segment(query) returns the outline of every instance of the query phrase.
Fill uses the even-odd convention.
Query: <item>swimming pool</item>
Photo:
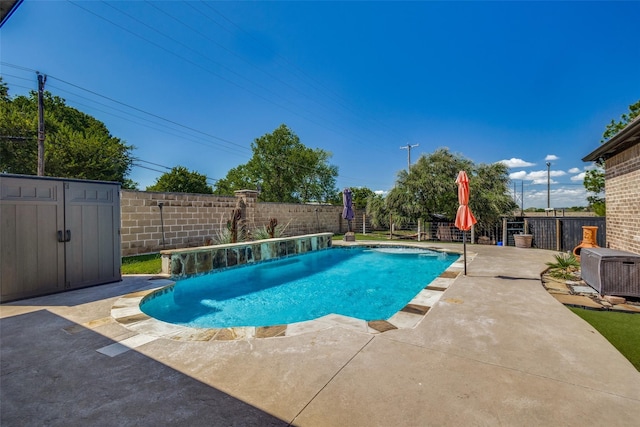
[[[387,319],[405,306],[413,297],[451,265],[460,256],[425,249],[409,248],[334,248],[236,268],[178,281],[174,285],[147,296],[140,304],[141,311],[150,316],[168,323],[201,328],[223,328],[249,326],[257,327],[287,324],[314,319],[333,313],[365,320]]]

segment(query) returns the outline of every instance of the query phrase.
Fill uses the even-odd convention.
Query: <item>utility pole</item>
[[[44,121],[44,114],[43,97],[44,87],[46,80],[46,75],[43,75],[37,72],[38,88],[38,151],[37,174],[39,176],[44,176],[45,163],[44,160],[44,142],[45,138]]]
[[[524,216],[524,186],[523,182],[524,182],[522,179],[521,184],[521,216]]]
[[[547,209],[550,209],[550,162],[546,162],[547,170]]]
[[[411,154],[410,156],[411,150],[412,148],[417,147],[420,145],[418,144],[412,145],[408,144],[405,146],[401,146],[400,149],[407,149],[408,151],[408,173],[410,172],[411,158]]]

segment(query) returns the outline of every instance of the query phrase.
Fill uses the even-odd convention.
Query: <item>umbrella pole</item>
[[[467,260],[466,241],[466,231],[463,230],[463,243],[464,261],[464,274],[466,277],[467,273]]]

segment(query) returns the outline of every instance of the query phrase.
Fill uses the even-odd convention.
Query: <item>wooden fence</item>
[[[535,217],[504,219],[501,224],[497,224],[488,230],[475,229],[467,238],[473,243],[482,243],[481,238],[486,238],[485,242],[492,244],[504,241],[504,246],[515,246],[514,235],[526,232],[533,235],[532,247],[565,252],[573,250],[583,239],[583,226],[597,226],[596,240],[599,247],[606,247],[606,217],[562,217]],[[420,229],[421,240],[456,242],[462,242],[462,234],[453,223],[443,222],[424,222],[420,228],[417,223],[405,225],[402,229],[414,231],[411,237],[416,237]]]
[[[522,222],[522,229],[533,235],[533,241],[532,246],[537,248],[561,251],[571,251],[583,240],[583,226],[597,226],[596,240],[599,247],[606,247],[606,217],[534,217],[532,218],[527,218]],[[513,245],[511,237],[508,244]]]

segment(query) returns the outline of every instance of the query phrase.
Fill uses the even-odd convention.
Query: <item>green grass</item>
[[[587,310],[583,309],[570,307],[573,312],[593,326],[597,330],[617,349],[631,362],[638,371],[640,371],[640,314],[618,313],[620,312]]]
[[[122,257],[122,274],[157,274],[161,272],[161,254],[149,254],[147,255],[142,255],[126,257]]]

